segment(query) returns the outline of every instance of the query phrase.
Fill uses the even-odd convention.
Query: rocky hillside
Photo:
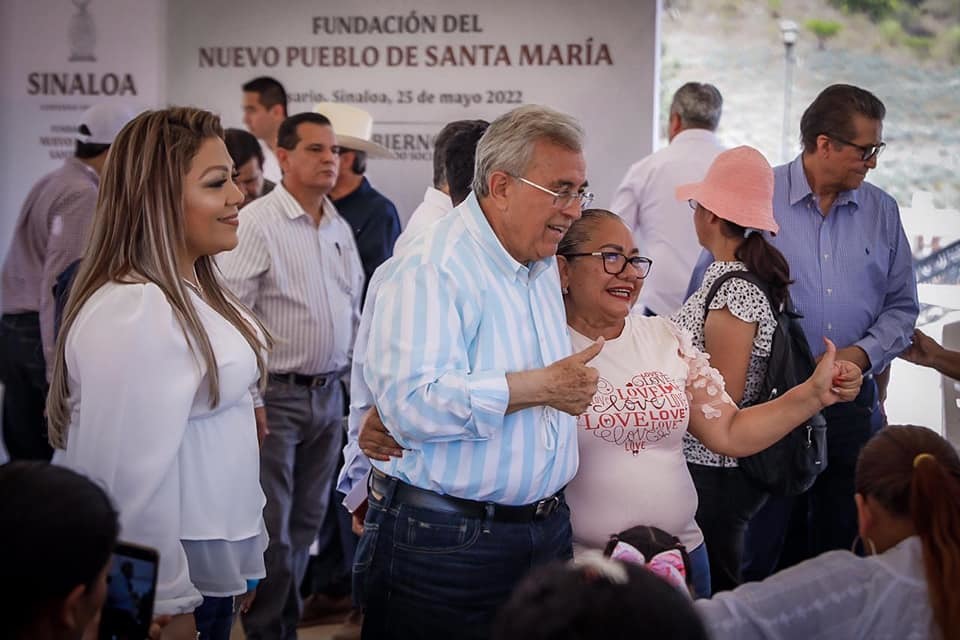
[[[785,91],[785,53],[779,25],[782,19],[791,19],[801,27],[795,50],[789,121],[789,157],[799,151],[799,117],[821,88],[840,81],[868,88],[884,101],[888,111],[883,134],[888,146],[868,179],[890,192],[904,206],[909,206],[914,190],[930,191],[936,208],[960,209],[960,67],[955,61],[922,51],[892,36],[892,18],[875,22],[864,15],[840,11],[825,0],[677,0],[666,1],[662,25],[662,116],[664,120],[671,94],[683,83],[691,80],[710,81],[720,88],[725,100],[720,133],[726,144],[751,144],[764,152],[773,165],[782,162]],[[820,48],[816,35],[805,25],[811,19],[839,23],[839,31]],[[956,20],[940,25],[941,34],[959,30]],[[928,41],[941,42],[934,35]]]

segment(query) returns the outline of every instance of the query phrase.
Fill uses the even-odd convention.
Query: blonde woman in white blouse
[[[104,174],[90,242],[71,292],[57,346],[54,373],[47,406],[51,441],[59,450],[54,460],[79,471],[105,486],[119,509],[122,540],[157,548],[161,556],[154,612],[175,615],[163,638],[195,638],[197,629],[193,612],[247,592],[247,580],[264,577],[263,552],[268,542],[262,517],[264,498],[259,482],[259,463],[252,388],[263,375],[268,338],[256,319],[220,284],[212,256],[237,244],[237,208],[244,197],[232,180],[234,166],[224,144],[218,116],[192,108],[173,108],[141,114],[123,129],[113,144]],[[196,613],[202,630],[202,609]]]

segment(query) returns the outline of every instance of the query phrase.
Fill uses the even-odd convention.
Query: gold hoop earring
[[[863,538],[858,534],[855,538],[851,546],[851,553],[857,554],[856,550],[858,542],[862,543],[863,550],[866,556],[877,555],[877,550],[874,542],[868,537]]]

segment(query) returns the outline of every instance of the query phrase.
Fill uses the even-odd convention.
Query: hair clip
[[[573,559],[572,564],[583,572],[585,577],[592,582],[600,576],[613,584],[628,584],[628,574],[622,564],[604,556],[600,550],[587,550]]]
[[[920,462],[924,459],[928,458],[935,461],[936,459],[933,454],[927,453],[921,453],[916,455],[913,461],[913,466],[914,468],[918,467]]]

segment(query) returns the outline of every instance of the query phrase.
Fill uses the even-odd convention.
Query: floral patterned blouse
[[[757,399],[764,378],[771,349],[772,339],[777,324],[765,294],[754,284],[741,278],[731,278],[721,285],[710,304],[710,310],[726,308],[737,318],[747,323],[758,323],[758,329],[753,342],[741,405],[748,404]],[[704,351],[704,325],[705,321],[704,302],[709,291],[716,279],[727,272],[748,270],[741,261],[716,261],[707,268],[700,288],[694,292],[673,317],[675,323],[690,333],[694,347]],[[683,444],[684,454],[688,462],[708,466],[737,467],[737,459],[714,453],[707,448],[694,436],[687,432]]]

